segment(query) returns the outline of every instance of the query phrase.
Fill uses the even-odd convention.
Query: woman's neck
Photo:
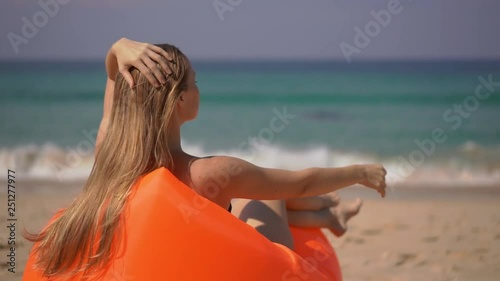
[[[181,126],[175,126],[172,128],[170,128],[168,141],[168,145],[169,149],[172,153],[176,153],[183,152],[181,144],[180,127]]]

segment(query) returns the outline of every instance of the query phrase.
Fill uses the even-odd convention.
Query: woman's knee
[[[241,220],[255,228],[260,233],[273,242],[279,243],[291,249],[294,248],[293,238],[289,228],[286,209],[284,200],[264,200],[262,201],[256,200],[238,199],[233,202],[233,214]]]

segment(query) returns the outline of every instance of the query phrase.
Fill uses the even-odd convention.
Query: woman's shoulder
[[[214,177],[226,177],[235,176],[242,172],[245,166],[249,163],[239,158],[228,156],[207,156],[209,157],[196,158],[192,160],[189,168],[192,179],[194,178],[201,179],[205,181],[209,180],[213,180]]]
[[[211,200],[224,207],[228,204],[232,198],[232,186],[239,183],[238,179],[244,169],[242,165],[245,161],[234,157],[224,156],[208,156],[210,157],[197,158],[193,158],[189,165],[189,170],[188,168],[190,186],[199,194]]]

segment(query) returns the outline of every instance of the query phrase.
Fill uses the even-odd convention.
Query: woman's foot
[[[330,226],[329,228],[332,233],[338,237],[342,236],[346,232],[347,228],[347,222],[354,216],[358,214],[362,205],[362,201],[359,197],[352,202],[347,204],[343,204],[329,209],[331,215]]]
[[[325,194],[319,196],[324,200],[325,204],[324,206],[325,208],[329,208],[337,206],[340,202],[340,195],[337,194],[339,193],[333,192]]]
[[[316,211],[333,207],[337,206],[340,201],[340,196],[334,192],[318,196],[305,197],[301,198],[294,198],[286,200],[286,206],[288,210]]]

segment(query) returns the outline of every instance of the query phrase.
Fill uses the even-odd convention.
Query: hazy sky
[[[189,56],[196,59],[249,59],[254,58],[345,59],[340,47],[342,42],[358,50],[350,55],[353,61],[369,59],[500,59],[500,0],[400,0],[399,7],[396,0],[293,0],[269,1],[247,0],[75,0],[2,0],[0,11],[0,59],[29,59],[34,58],[55,59],[103,59],[110,45],[121,36],[156,43],[166,42],[176,44]],[[392,12],[381,12],[386,15],[391,13],[391,19],[382,25],[369,22],[375,19],[371,11],[388,10],[388,5],[392,5]],[[372,34],[368,42],[355,43],[355,26],[364,31],[367,24]],[[55,1],[65,4],[52,5],[48,16],[40,4]],[[37,30],[28,27],[32,24]]]

